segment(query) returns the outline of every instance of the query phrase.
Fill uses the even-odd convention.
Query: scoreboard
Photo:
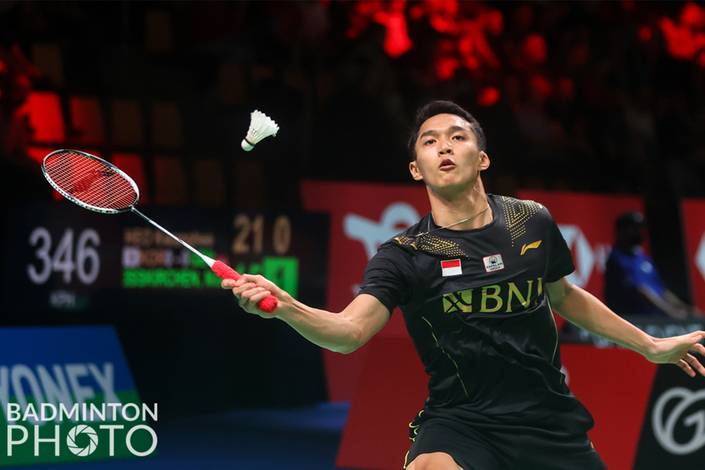
[[[180,414],[184,403],[190,403],[189,412],[208,412],[235,406],[296,405],[325,399],[320,350],[281,322],[264,320],[241,312],[231,293],[219,288],[220,280],[194,255],[135,215],[127,213],[112,215],[95,214],[63,201],[11,209],[5,211],[2,249],[0,297],[0,326],[43,325],[109,324],[115,327],[144,402],[158,402],[166,414]],[[139,208],[149,217],[209,256],[224,261],[242,273],[261,273],[302,301],[316,306],[325,304],[329,222],[328,215],[293,212],[267,212],[179,207],[146,206]],[[41,346],[61,349],[61,343]]]
[[[220,281],[200,259],[175,241],[133,214],[100,215],[63,203],[12,209],[7,213],[3,247],[2,310],[18,313],[49,313],[60,319],[62,314],[82,316],[89,313],[93,321],[110,320],[102,317],[122,308],[124,313],[167,310],[205,302],[222,295]],[[180,238],[210,257],[224,261],[241,273],[262,274],[296,297],[316,303],[323,301],[328,240],[328,217],[324,215],[288,212],[266,212],[174,207],[145,207],[144,212]]]

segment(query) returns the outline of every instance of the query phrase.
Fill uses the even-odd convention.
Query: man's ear
[[[409,162],[409,170],[412,177],[415,181],[421,181],[423,178],[420,171],[416,160],[412,160],[414,161]]]
[[[483,171],[489,168],[491,163],[489,157],[487,153],[483,151],[480,151],[479,155],[480,159],[479,170]]]

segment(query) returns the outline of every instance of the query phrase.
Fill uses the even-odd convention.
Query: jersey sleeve
[[[572,258],[572,254],[559,228],[550,214],[546,209],[548,228],[547,240],[548,244],[548,257],[545,278],[546,282],[554,282],[572,273],[575,269]]]
[[[397,305],[403,305],[408,302],[411,296],[411,291],[413,270],[409,255],[400,248],[389,243],[381,246],[379,250],[367,265],[358,294],[368,294],[377,298],[391,313]]]

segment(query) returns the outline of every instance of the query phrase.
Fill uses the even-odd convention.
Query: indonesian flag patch
[[[451,260],[447,260],[441,261],[442,275],[444,277],[450,276],[454,276],[462,274],[462,268],[460,259],[455,259]]]

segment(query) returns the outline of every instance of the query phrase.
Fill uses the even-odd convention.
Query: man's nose
[[[449,141],[447,140],[443,140],[441,144],[441,147],[439,153],[440,155],[444,155],[450,153],[452,153],[452,147]]]

